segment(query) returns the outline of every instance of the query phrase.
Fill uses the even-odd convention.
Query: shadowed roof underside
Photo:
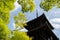
[[[47,21],[48,26],[49,24],[50,29],[54,29],[50,23],[49,22],[45,15],[46,14],[42,14],[42,15],[28,22],[27,21],[27,26],[25,26],[26,29],[30,31],[31,30],[36,29],[40,28],[39,29],[45,24],[46,24]]]

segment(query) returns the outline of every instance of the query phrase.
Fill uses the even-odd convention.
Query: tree
[[[13,32],[14,36],[10,39],[13,40],[29,40],[29,38],[25,32],[21,32],[17,30]]]
[[[0,21],[0,40],[8,40],[8,36],[10,35],[10,31],[8,27],[7,28],[7,24],[6,26],[1,18]]]
[[[12,9],[14,9],[14,4],[15,0],[0,0],[0,17],[3,21],[4,19],[5,24],[8,24],[9,22],[10,14],[9,14]]]
[[[9,38],[10,32],[11,34],[10,30],[7,25],[8,25],[10,16],[10,14],[9,14],[12,9],[14,8],[14,4],[15,0],[0,0],[0,40],[8,40]]]
[[[60,8],[60,0],[45,0],[40,3],[40,7],[46,11],[48,11],[54,7]]]
[[[26,14],[20,13],[19,12],[18,16],[16,16],[14,17],[15,21],[15,24],[16,28],[21,27],[19,28],[24,28],[24,26],[28,25],[26,23],[27,19],[25,15]]]
[[[16,0],[0,0],[0,40],[15,40],[16,39],[16,40],[18,39],[21,40],[22,37],[24,38],[22,40],[26,40],[25,38],[27,38],[27,40],[28,40],[29,37],[27,35],[24,34],[25,32],[24,33],[23,32],[21,32],[18,30],[18,31],[12,31],[8,28],[8,26],[7,26],[9,24],[9,18],[10,18],[10,11],[14,9],[14,3]],[[19,16],[21,16],[23,19],[22,20],[24,20],[24,18],[23,17],[25,16],[22,14],[18,16],[16,16],[15,20],[17,18],[18,19]],[[25,36],[21,35],[21,34],[24,34]],[[20,35],[20,36],[17,36],[17,35]],[[23,23],[21,22],[21,24]],[[13,34],[12,32],[14,32]],[[19,33],[17,34],[17,32]],[[13,37],[12,35],[14,35]],[[17,38],[15,38],[17,36]],[[21,26],[21,25],[20,25]],[[23,26],[23,25],[22,25]],[[22,37],[21,37],[22,36]]]
[[[43,11],[48,11],[54,7],[57,6],[55,7],[60,8],[60,0],[44,0],[40,3],[40,7],[43,9],[45,10]],[[32,11],[34,10],[35,6],[34,0],[18,0],[18,3],[22,6],[22,10],[23,12]]]
[[[22,12],[28,12],[28,11],[32,12],[33,11],[35,7],[34,0],[18,0],[18,2],[21,6],[22,8]]]

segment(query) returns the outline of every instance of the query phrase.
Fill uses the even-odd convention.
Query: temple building
[[[45,14],[42,14],[42,15],[28,22],[27,21],[27,26],[24,27],[28,30],[27,35],[29,35],[29,37],[32,37],[32,40],[59,40],[55,34],[54,34],[52,30],[54,30],[54,29],[46,17]]]

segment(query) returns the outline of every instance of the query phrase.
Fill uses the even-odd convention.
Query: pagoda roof
[[[47,23],[49,25],[50,29],[55,29],[53,27],[48,20],[44,13],[42,15],[28,22],[27,21],[27,26],[24,26],[26,29],[30,31],[30,30],[41,29],[39,28],[43,27],[43,25]]]

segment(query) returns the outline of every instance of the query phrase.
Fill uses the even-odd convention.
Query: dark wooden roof
[[[51,39],[51,36],[53,40],[59,40],[59,38],[57,38],[57,37],[48,26],[48,24],[46,24],[41,28],[33,31],[29,31],[28,30],[27,35],[29,35],[29,37],[34,37],[34,40],[36,39],[36,40],[40,39],[38,40],[41,40],[44,39],[42,40],[46,39],[47,40],[48,38]],[[45,27],[45,25],[46,25],[46,26]],[[36,38],[37,37],[39,38]]]
[[[54,29],[50,23],[49,22],[45,15],[46,14],[42,14],[42,15],[28,22],[27,21],[27,26],[25,26],[26,29],[30,31],[30,30],[34,30],[40,28],[47,22],[47,23],[51,29]]]
[[[27,26],[24,27],[28,30],[27,35],[29,35],[29,37],[33,37],[32,40],[48,40],[48,38],[51,40],[59,40],[56,36],[52,31],[52,29],[54,29],[44,14],[42,14],[42,15],[28,22],[27,21]]]

